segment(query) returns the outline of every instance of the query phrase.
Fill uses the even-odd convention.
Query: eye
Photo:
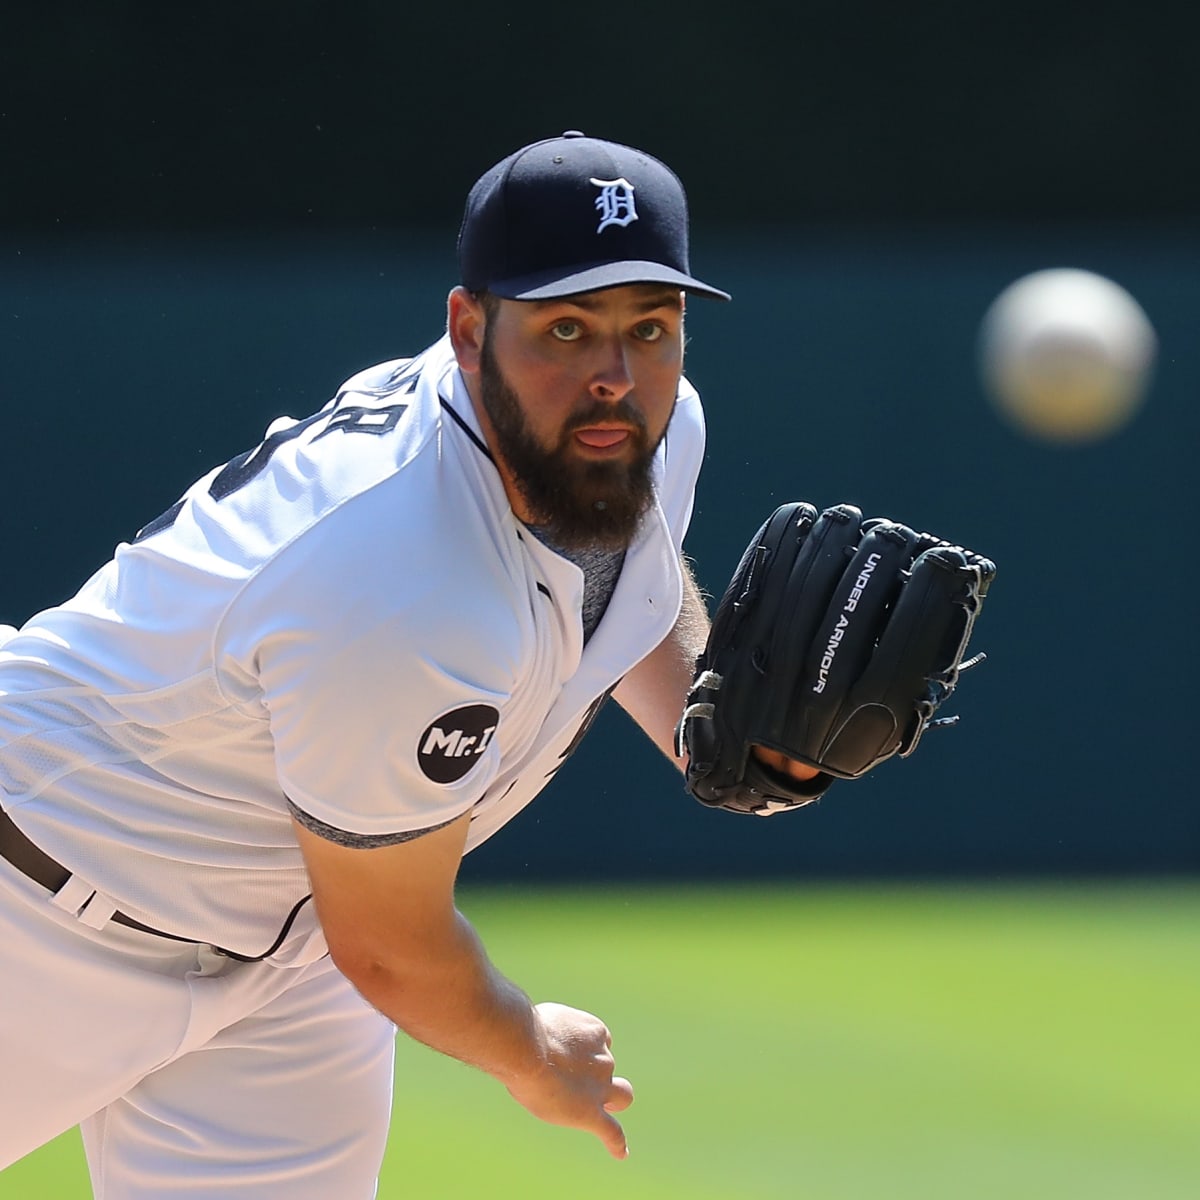
[[[570,342],[578,340],[584,334],[581,324],[574,320],[565,319],[556,322],[551,328],[551,335],[559,341]]]
[[[638,324],[634,330],[634,336],[639,340],[646,342],[653,342],[658,340],[663,336],[664,330],[661,325],[653,321],[645,321]]]

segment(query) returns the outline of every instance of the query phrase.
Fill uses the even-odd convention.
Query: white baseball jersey
[[[669,633],[681,604],[680,552],[704,450],[700,400],[685,379],[655,465],[657,501],[631,546],[605,616],[585,647],[580,624],[582,572],[532,536],[513,515],[445,337],[416,359],[385,363],[351,378],[323,411],[301,422],[278,422],[261,445],[201,479],[63,605],[41,613],[0,646],[0,804],[35,843],[73,872],[85,922],[100,927],[115,908],[160,929],[252,956],[268,950],[295,905],[302,913],[276,957],[307,962],[325,951],[306,897],[310,888],[289,820],[287,801],[334,829],[375,836],[425,829],[472,810],[468,849],[479,845],[533,798],[558,768],[605,692]]]

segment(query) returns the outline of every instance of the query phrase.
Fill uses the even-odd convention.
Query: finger
[[[604,1110],[609,1113],[623,1111],[629,1108],[634,1100],[634,1091],[632,1085],[627,1079],[620,1077],[613,1077],[610,1093],[603,1105]]]

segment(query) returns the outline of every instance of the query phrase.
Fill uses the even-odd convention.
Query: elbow
[[[330,957],[339,971],[362,992],[364,983],[385,979],[390,973],[385,955],[373,952],[370,947],[340,939],[338,940],[327,938]]]
[[[326,940],[331,960],[340,972],[364,995],[378,992],[382,988],[392,990],[403,977],[406,957],[398,948],[386,944],[378,938],[363,936],[359,933],[348,934],[344,933],[331,934],[327,930]]]
[[[412,931],[389,937],[375,930],[355,930],[326,937],[331,959],[336,967],[362,995],[377,1006],[381,998],[387,997],[389,1006],[394,1005],[397,998],[424,993],[441,968],[445,952],[439,952],[438,938],[414,936]]]

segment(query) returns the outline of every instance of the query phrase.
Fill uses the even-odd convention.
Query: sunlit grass
[[[394,1127],[379,1196],[595,1200],[769,1200],[982,1200],[1018,1197],[1040,1200],[1190,1200],[1200,1194],[1200,1093],[1196,1025],[1200,1002],[1200,885],[1153,886],[675,888],[602,891],[472,889],[460,898],[498,963],[537,999],[556,999],[595,1011],[613,1028],[619,1070],[632,1078],[639,1098],[624,1119],[633,1153],[619,1164],[586,1135],[543,1126],[520,1110],[497,1083],[404,1040],[400,1045]],[[0,1200],[88,1196],[77,1136],[70,1135],[0,1175]]]

